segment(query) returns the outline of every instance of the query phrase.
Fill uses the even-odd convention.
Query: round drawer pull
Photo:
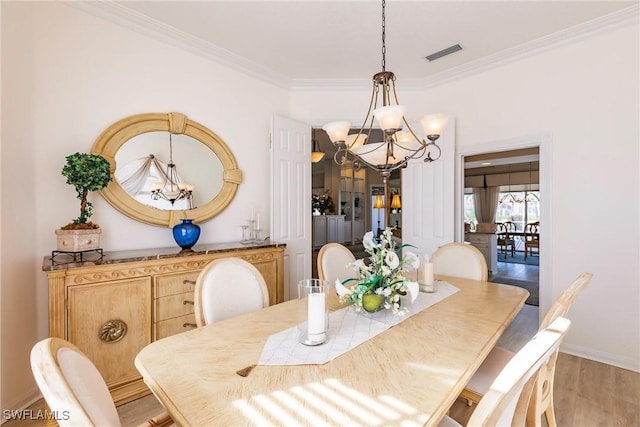
[[[110,343],[114,343],[120,341],[125,335],[127,331],[127,327],[126,323],[120,320],[110,320],[101,326],[99,333],[99,338],[104,342]]]

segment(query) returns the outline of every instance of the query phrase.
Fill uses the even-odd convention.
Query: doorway
[[[532,236],[529,232],[532,228],[529,224],[540,223],[541,207],[544,203],[544,194],[540,190],[540,146],[526,148],[486,152],[463,156],[463,199],[461,205],[465,231],[464,240],[469,242],[474,233],[496,233],[491,236],[493,243],[487,260],[490,270],[489,280],[525,288],[531,293],[526,304],[539,307],[540,261],[540,250],[527,243]]]

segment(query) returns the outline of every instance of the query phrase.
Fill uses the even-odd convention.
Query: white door
[[[285,257],[285,273],[284,300],[297,298],[297,284],[301,279],[311,278],[311,147],[311,126],[285,117],[275,116],[272,118],[271,139],[271,193],[272,197],[271,232],[273,241],[286,244]]]
[[[414,246],[411,250],[418,253],[431,254],[442,244],[454,241],[455,213],[454,201],[455,197],[455,119],[451,117],[444,132],[437,142],[442,150],[441,157],[436,161],[428,163],[422,159],[410,160],[407,167],[402,173],[402,243]]]

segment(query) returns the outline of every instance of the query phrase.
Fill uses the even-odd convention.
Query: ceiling
[[[351,1],[184,1],[138,1],[66,2],[72,6],[99,11],[102,16],[109,15],[155,32],[159,32],[251,74],[288,87],[334,83],[338,81],[362,81],[368,84],[373,74],[381,70],[381,2],[365,0]],[[386,69],[394,72],[400,81],[419,83],[454,70],[516,56],[562,39],[576,36],[587,30],[606,25],[637,8],[638,1],[456,1],[418,1],[388,0],[386,6]],[[463,50],[429,63],[425,56],[459,43]]]

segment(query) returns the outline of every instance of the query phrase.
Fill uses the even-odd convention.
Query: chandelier
[[[324,125],[323,129],[337,149],[333,160],[340,166],[352,160],[355,168],[359,169],[363,164],[380,172],[385,183],[392,171],[405,166],[410,159],[416,159],[426,156],[423,161],[430,162],[440,159],[441,149],[436,143],[445,128],[449,118],[448,114],[433,114],[424,116],[420,121],[427,139],[421,139],[411,127],[404,115],[405,108],[399,104],[395,86],[396,77],[393,72],[386,70],[386,53],[385,0],[382,0],[382,71],[374,74],[372,94],[368,112],[357,134],[348,134],[351,124],[347,121],[332,122]],[[366,140],[371,136],[374,125],[374,117],[383,132],[383,141],[373,142]],[[382,99],[379,107],[379,98]]]
[[[168,201],[173,205],[178,200],[182,199],[187,200],[188,208],[192,210],[192,199],[194,186],[182,182],[177,172],[177,168],[172,157],[172,134],[169,132],[169,149],[170,159],[165,172],[160,170],[159,172],[164,178],[162,182],[157,182],[151,189],[151,198],[154,200],[158,200],[163,199]]]

